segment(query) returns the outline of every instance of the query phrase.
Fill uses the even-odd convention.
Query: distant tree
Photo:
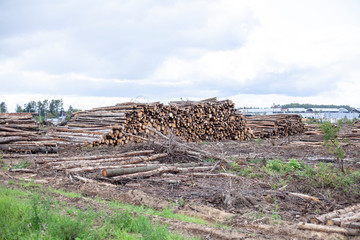
[[[66,113],[66,119],[69,120],[72,114],[76,112],[80,111],[82,110],[76,109],[75,109],[70,105]]]
[[[59,114],[64,111],[63,105],[63,101],[62,99],[58,100],[56,100],[52,99],[50,102],[49,107],[49,112],[56,117],[59,117]]]
[[[16,106],[16,110],[15,108],[16,113],[19,113],[24,112],[24,111],[21,106],[17,104]]]
[[[24,103],[24,107],[23,111],[25,112],[29,112],[33,113],[37,112],[37,103],[34,101],[30,101],[29,103],[25,104]]]
[[[355,108],[353,108],[348,105],[329,105],[321,104],[323,105],[311,104],[307,103],[305,104],[296,103],[292,103],[288,104],[285,104],[280,107],[285,108],[319,108],[344,108],[348,110],[348,111],[352,111],[351,110]]]
[[[0,113],[4,113],[7,112],[7,107],[5,103],[6,102],[1,102],[0,105]]]
[[[37,103],[37,111],[39,115],[39,116],[41,119],[42,120],[46,118],[46,114],[49,110],[49,100],[45,99],[46,100],[41,101],[43,102],[39,101]]]

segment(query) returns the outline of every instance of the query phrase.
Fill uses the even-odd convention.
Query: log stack
[[[153,150],[141,150],[139,151],[131,151],[120,153],[97,155],[81,155],[69,157],[46,157],[38,158],[34,160],[38,167],[42,169],[46,168],[48,169],[65,172],[67,175],[75,177],[81,175],[85,178],[106,180],[113,183],[127,181],[134,179],[147,178],[160,175],[166,173],[188,173],[210,171],[215,169],[216,165],[206,162],[193,162],[173,163],[171,164],[167,162],[168,153],[157,153]]]
[[[0,150],[6,152],[29,153],[51,153],[57,151],[57,143],[51,139],[43,136],[38,125],[34,119],[32,113],[0,113]]]
[[[168,105],[157,103],[135,105],[133,110],[125,112],[123,120],[116,125],[113,125],[111,131],[98,141],[94,141],[92,145],[96,146],[104,144],[109,145],[118,145],[125,144],[132,141],[140,142],[143,137],[147,138],[154,134],[149,128],[155,129],[160,132],[166,135],[170,132],[188,142],[196,142],[205,140],[212,141],[216,141],[228,139],[235,140],[250,140],[253,136],[251,130],[246,126],[246,122],[244,116],[236,111],[232,102],[228,100],[222,101],[218,101],[214,98],[196,102],[192,101],[180,101],[172,102]]]
[[[333,211],[316,217],[309,221],[313,224],[308,224],[308,230],[317,229],[322,229],[322,231],[331,232],[335,232],[342,233],[348,235],[360,235],[360,204],[356,204],[345,208]]]
[[[130,102],[108,107],[95,108],[85,111],[81,111],[74,113],[70,120],[65,126],[61,126],[55,129],[48,131],[47,136],[57,140],[60,145],[69,145],[80,144],[78,145],[90,144],[103,141],[105,135],[112,131],[113,128],[123,127],[126,122],[125,114],[132,112],[136,112],[144,106],[144,104],[137,104]]]
[[[251,128],[256,138],[269,138],[289,136],[305,132],[305,125],[303,124],[299,115],[291,114],[278,114],[276,115],[265,115],[251,116],[246,118],[247,122],[247,126]]]

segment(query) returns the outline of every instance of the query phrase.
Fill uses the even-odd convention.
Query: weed
[[[279,215],[278,206],[277,202],[276,191],[275,192],[274,201],[275,209],[272,210],[272,213],[271,218],[274,220],[281,220],[281,216]]]
[[[328,149],[329,153],[336,157],[337,161],[342,172],[344,172],[343,160],[345,156],[345,153],[341,145],[342,142],[337,139],[340,129],[342,125],[340,121],[338,127],[337,127],[333,125],[329,122],[325,121],[320,127],[322,131],[323,129],[324,135],[324,146]]]
[[[22,160],[21,163],[16,164],[11,167],[14,169],[23,169],[28,168],[31,164],[31,162],[27,160]]]
[[[213,158],[207,158],[205,161],[207,162],[214,163],[217,161]]]
[[[295,159],[290,159],[288,163],[285,165],[285,169],[288,171],[292,171],[297,170],[301,168],[301,165],[299,161]]]
[[[259,137],[257,138],[256,139],[257,145],[260,146],[262,141],[263,140]]]
[[[240,170],[240,167],[238,163],[234,161],[233,161],[229,163],[230,169],[232,171],[236,172]]]
[[[242,176],[251,175],[253,172],[253,167],[249,166],[246,167],[239,170],[238,171],[238,175]]]
[[[281,171],[283,167],[283,163],[282,161],[277,159],[272,159],[274,160],[269,160],[266,165],[266,169],[267,168],[273,171],[279,172]]]

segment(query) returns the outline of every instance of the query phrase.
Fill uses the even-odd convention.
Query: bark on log
[[[320,225],[308,223],[300,223],[298,226],[299,229],[306,230],[317,231],[329,233],[338,233],[348,235],[359,235],[360,233],[358,230],[345,228],[340,227],[336,226],[332,226]]]
[[[106,169],[102,171],[102,175],[105,177],[121,176],[122,175],[131,174],[136,173],[149,171],[154,170],[160,168],[159,166],[148,166],[146,167],[126,168],[114,169]]]
[[[140,151],[134,151],[116,154],[117,155],[112,154],[102,155],[80,156],[72,157],[64,157],[56,159],[57,162],[75,161],[86,160],[94,160],[112,158],[121,158],[135,156],[146,156],[151,154],[154,153],[154,150],[142,150]],[[46,158],[42,158],[44,159],[39,159],[35,162],[39,164],[50,162],[54,162],[52,158],[48,159]]]
[[[326,214],[324,214],[320,216],[316,217],[316,220],[322,223],[324,223],[329,219],[335,218],[340,216],[341,215],[345,214],[349,212],[353,212],[359,210],[360,208],[360,203],[355,205],[342,209],[334,211]]]

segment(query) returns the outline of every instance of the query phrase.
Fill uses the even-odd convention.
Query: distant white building
[[[286,111],[286,113],[305,113],[307,110],[308,109],[302,108],[288,108]]]
[[[338,113],[339,111],[339,109],[335,108],[310,108],[306,109],[306,112],[321,113]]]
[[[243,109],[237,109],[237,110],[245,115],[251,116],[254,115],[266,115],[279,114],[284,113],[282,109],[280,108],[265,108],[249,109],[245,108]]]

